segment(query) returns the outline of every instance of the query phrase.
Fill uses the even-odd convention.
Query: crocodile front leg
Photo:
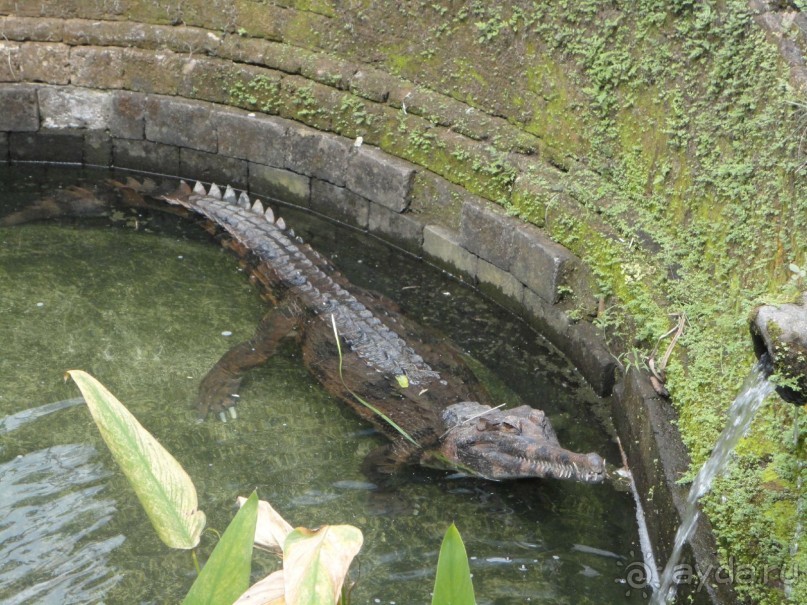
[[[301,314],[294,304],[285,301],[266,314],[259,324],[253,337],[246,341],[238,344],[226,352],[201,381],[197,403],[197,408],[201,418],[205,418],[210,411],[217,414],[221,420],[226,421],[226,410],[235,418],[234,407],[238,398],[238,392],[245,373],[249,370],[265,363],[276,351],[278,344],[292,333],[300,322]]]

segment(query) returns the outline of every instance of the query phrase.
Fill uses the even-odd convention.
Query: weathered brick
[[[465,249],[460,245],[458,235],[446,228],[435,225],[427,225],[424,229],[423,251],[425,255],[452,274],[459,274],[472,282],[476,279],[478,264],[478,257]]]
[[[460,243],[468,250],[485,260],[505,271],[509,271],[513,258],[513,243],[516,226],[519,224],[517,220],[507,216],[503,211],[488,204],[480,204],[466,201],[462,206],[460,222]]]
[[[389,96],[392,82],[394,77],[386,72],[367,67],[363,67],[350,77],[349,85],[349,89],[352,93],[374,102],[382,103],[386,102]]]
[[[249,162],[249,188],[251,192],[273,199],[301,206],[308,206],[310,199],[310,178],[291,171]]]
[[[285,160],[285,167],[291,170],[326,181],[341,187],[345,186],[348,169],[348,160],[353,143],[348,139],[324,133],[293,123],[287,132],[288,139],[287,154]]]
[[[17,43],[0,40],[0,82],[18,82],[24,80],[20,63],[21,45]]]
[[[39,113],[37,91],[36,87],[25,85],[13,85],[0,87],[0,106],[2,110],[0,114],[0,131],[36,131],[39,127]]]
[[[61,85],[68,84],[70,80],[69,46],[59,43],[45,43],[29,42],[21,45],[19,58],[22,78],[30,82],[42,82]]]
[[[108,125],[112,111],[112,93],[69,87],[41,87],[38,91],[39,104],[41,121],[44,128],[78,128],[96,130],[106,129]]]
[[[523,284],[509,273],[490,263],[480,258],[477,262],[477,277],[479,290],[503,306],[516,312],[520,312],[523,305],[524,288]]]
[[[9,146],[8,139],[9,141],[9,136],[7,132],[0,132],[0,162],[5,163],[9,161]]]
[[[146,102],[146,118],[145,133],[147,139],[156,142],[204,151],[217,152],[217,136],[215,124],[211,117],[211,111],[209,107],[198,103],[176,100],[164,97],[149,97]]]
[[[143,139],[145,135],[145,116],[146,98],[144,94],[125,91],[116,91],[113,95],[111,103],[111,112],[108,126],[110,134],[115,138],[138,139]]]
[[[100,88],[121,89],[124,84],[124,75],[123,48],[101,48],[80,46],[71,48],[70,53],[70,61],[72,69],[71,83],[78,86]]]
[[[95,130],[85,132],[84,137],[84,148],[83,159],[84,163],[88,165],[109,167],[112,163],[112,140],[109,136],[106,131]]]
[[[346,186],[360,195],[395,212],[402,212],[409,206],[409,197],[415,172],[414,168],[411,164],[388,155],[376,148],[363,146],[356,149],[349,157],[346,181]]]
[[[12,132],[9,139],[10,153],[10,160],[79,163],[83,162],[84,150],[84,142],[83,133],[73,130],[61,129],[56,131],[50,130],[41,130],[36,133]]]
[[[248,184],[248,173],[247,162],[242,160],[185,148],[180,148],[179,157],[179,174],[184,178],[209,182],[215,182],[221,185],[230,185],[236,188],[246,189]]]
[[[567,249],[552,241],[535,226],[522,224],[516,228],[513,240],[513,258],[510,272],[529,288],[550,303],[559,302],[561,286],[571,287],[568,278],[574,270],[576,259]]]
[[[423,225],[417,221],[403,214],[398,213],[378,204],[371,203],[368,220],[368,228],[370,232],[418,256],[421,255],[423,239]]]
[[[343,187],[339,187],[330,183],[314,178],[311,182],[311,193],[310,208],[332,219],[364,229],[368,227],[369,208],[370,202],[364,198]]]
[[[179,147],[167,145],[144,140],[113,139],[113,165],[115,166],[148,172],[175,175],[179,174]]]
[[[183,65],[189,60],[187,56],[180,56],[168,51],[157,52],[128,48],[123,52],[124,68],[124,88],[134,91],[153,94],[176,95],[178,88]]]
[[[281,118],[273,118],[233,111],[222,111],[215,114],[216,127],[218,134],[218,149],[220,154],[278,168],[285,168],[285,160],[287,153],[287,139],[286,134],[290,124]]]
[[[59,19],[19,17],[15,16],[9,16],[4,18],[0,19],[0,37],[9,40],[23,41],[28,40],[47,42],[59,42],[63,40],[63,21]]]

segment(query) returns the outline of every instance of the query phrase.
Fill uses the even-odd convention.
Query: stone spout
[[[778,386],[777,391],[783,399],[797,405],[804,405],[807,401],[807,292],[804,292],[798,302],[789,304],[759,306],[753,313],[750,320],[750,327],[756,353],[759,358],[766,353],[772,362],[774,372],[786,380],[788,384]]]

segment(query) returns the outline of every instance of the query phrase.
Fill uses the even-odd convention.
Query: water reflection
[[[63,604],[96,602],[122,578],[108,563],[109,554],[125,540],[123,535],[102,538],[97,537],[98,530],[109,523],[116,511],[114,501],[103,497],[103,480],[108,474],[96,460],[97,452],[91,445],[69,444],[50,447],[19,456],[0,465],[0,588],[0,599],[4,604],[55,603]]]

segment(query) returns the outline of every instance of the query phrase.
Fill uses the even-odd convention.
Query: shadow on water
[[[631,496],[606,486],[554,481],[485,482],[419,469],[408,470],[405,483],[392,493],[374,491],[360,470],[364,456],[382,441],[350,412],[334,402],[302,367],[299,352],[289,343],[264,366],[251,372],[242,388],[238,422],[196,422],[192,403],[200,379],[231,344],[249,337],[266,307],[233,259],[199,233],[164,218],[128,215],[92,223],[34,224],[0,230],[0,343],[0,415],[20,419],[18,401],[63,401],[77,396],[74,388],[61,380],[65,369],[82,368],[99,378],[181,462],[195,482],[211,527],[222,530],[232,517],[234,499],[255,489],[295,526],[350,522],[363,530],[366,542],[353,568],[355,603],[428,603],[440,541],[449,523],[455,520],[467,544],[479,605],[529,603],[563,604],[644,602],[644,596],[625,585],[625,569],[641,557]],[[514,406],[522,402],[545,409],[564,444],[574,450],[599,452],[612,462],[620,460],[608,427],[608,402],[598,399],[575,371],[547,342],[461,284],[370,239],[290,210],[282,211],[288,222],[357,284],[386,294],[441,339],[445,333],[479,364],[496,398]],[[37,509],[41,526],[70,527],[80,544],[116,544],[95,562],[107,567],[109,586],[99,579],[107,603],[179,602],[195,577],[187,553],[169,551],[159,543],[134,496],[116,470],[83,407],[42,416],[0,436],[0,464],[15,465],[49,485],[67,474],[52,453],[76,447],[106,472],[73,491],[47,487],[60,497],[74,494],[76,522],[64,521],[50,505],[3,490],[3,506],[24,525],[29,520],[21,511]],[[16,167],[0,170],[0,215],[11,205],[25,205],[56,185],[76,182],[77,172]],[[47,580],[39,571],[11,581],[0,578],[0,596],[12,599]],[[53,557],[42,555],[42,569],[57,569],[81,553],[52,548]],[[277,567],[273,556],[256,554],[253,580]],[[84,511],[97,505],[94,521],[112,516],[112,499],[119,510],[105,525],[82,525]],[[200,547],[204,559],[216,540],[206,534]],[[14,540],[3,533],[0,548],[12,548]]]

